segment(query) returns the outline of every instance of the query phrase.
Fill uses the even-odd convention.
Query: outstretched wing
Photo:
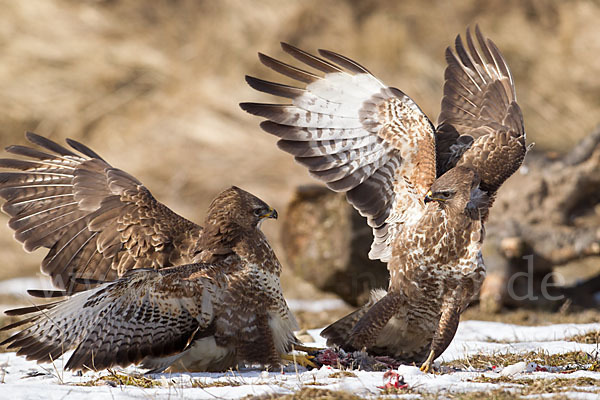
[[[485,39],[477,26],[475,32],[478,49],[468,28],[466,40],[466,49],[459,34],[455,40],[455,52],[449,47],[446,51],[447,67],[445,73],[444,95],[436,133],[438,177],[456,165],[472,166],[481,177],[481,188],[489,193],[491,198],[504,181],[518,169],[522,162],[526,153],[525,134],[521,109],[517,103],[513,79],[507,64],[495,44],[489,39]]]
[[[9,146],[6,151],[22,158],[0,159],[0,167],[17,170],[0,173],[0,196],[6,200],[1,209],[10,216],[9,226],[15,230],[15,236],[28,252],[44,246],[50,250],[42,263],[42,271],[50,275],[55,285],[68,291],[77,291],[87,287],[79,282],[84,280],[95,281],[113,280],[127,271],[136,268],[159,268],[191,262],[197,241],[202,231],[201,227],[181,217],[157,201],[137,179],[121,170],[114,168],[86,146],[73,140],[66,141],[78,154],[48,139],[32,133],[27,133],[27,140],[43,148],[40,150],[23,146]]]
[[[312,176],[324,182],[333,190],[346,193],[348,201],[364,216],[373,229],[375,238],[369,256],[373,259],[388,260],[391,253],[390,243],[407,218],[417,217],[422,213],[423,205],[422,200],[435,178],[435,156],[433,128],[429,120],[414,102],[400,90],[386,86],[356,62],[330,51],[320,50],[321,59],[287,44],[281,44],[284,50],[298,60],[325,75],[318,75],[289,65],[259,53],[260,61],[277,72],[306,84],[304,88],[289,86],[248,77],[247,82],[254,88],[263,92],[292,99],[292,104],[241,103],[241,107],[249,113],[267,118],[261,125],[264,130],[280,138],[278,145],[281,149],[293,155],[298,162],[308,168]]]
[[[76,349],[64,367],[68,369],[102,369],[117,365],[124,367],[132,363],[137,363],[148,357],[153,358],[164,357],[183,351],[196,335],[205,335],[210,328],[213,317],[212,296],[208,286],[213,283],[203,273],[203,265],[187,265],[159,271],[151,270],[133,270],[117,281],[104,284],[88,291],[78,293],[67,299],[49,304],[7,311],[9,315],[34,314],[21,321],[4,327],[0,330],[9,330],[20,326],[24,328],[4,341],[0,345],[8,345],[8,349],[18,348],[17,354],[41,362],[48,362],[56,359],[71,349]],[[55,297],[51,292],[45,297]]]

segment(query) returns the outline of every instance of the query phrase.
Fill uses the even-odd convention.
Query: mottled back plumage
[[[153,371],[221,371],[247,364],[279,365],[283,355],[299,344],[293,332],[298,326],[283,297],[279,280],[281,266],[259,226],[267,218],[277,218],[277,212],[255,196],[235,186],[223,191],[212,202],[202,228],[180,217],[155,200],[141,183],[123,171],[113,168],[81,143],[69,141],[70,145],[85,156],[78,155],[40,136],[28,133],[28,138],[53,154],[24,147],[11,146],[8,151],[31,158],[25,161],[8,159],[0,162],[2,166],[16,168],[21,172],[1,173],[0,194],[8,200],[4,208],[12,217],[10,223],[30,251],[42,245],[51,249],[43,264],[45,270],[66,290],[52,291],[31,290],[34,297],[64,298],[52,303],[6,311],[10,315],[25,315],[24,319],[0,330],[21,329],[0,344],[28,358],[42,362],[52,361],[70,350],[75,350],[64,366],[69,369],[100,369],[139,363]],[[81,280],[97,276],[102,280],[87,282],[88,289],[73,294],[74,289],[81,289]],[[118,263],[125,258],[137,261],[133,263]]]
[[[260,54],[261,63],[281,74],[306,84],[302,87],[288,86],[247,76],[247,83],[259,91],[291,99],[291,104],[242,103],[241,107],[249,113],[267,118],[261,125],[264,130],[279,137],[278,147],[289,153],[315,177],[334,190],[345,192],[349,202],[364,216],[375,234],[369,257],[389,263],[390,283],[387,295],[378,291],[365,307],[333,324],[322,332],[329,342],[353,349],[367,348],[371,351],[390,355],[409,362],[426,360],[426,368],[450,343],[461,311],[478,292],[485,273],[480,251],[484,234],[483,226],[496,191],[521,165],[526,152],[522,114],[516,100],[513,80],[507,65],[496,46],[475,28],[475,41],[467,29],[466,47],[458,35],[454,49],[448,48],[442,109],[436,128],[414,102],[400,90],[386,86],[358,63],[331,51],[319,50],[320,58],[283,43],[283,50],[318,73],[310,72]]]

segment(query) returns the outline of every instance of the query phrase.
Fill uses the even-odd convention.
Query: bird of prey
[[[411,98],[396,88],[388,87],[355,61],[330,51],[319,50],[320,58],[283,42],[283,51],[316,71],[310,72],[259,53],[260,62],[277,72],[305,84],[301,87],[279,84],[247,76],[248,85],[262,92],[291,99],[291,104],[242,103],[241,107],[249,113],[267,118],[261,125],[264,130],[280,138],[278,147],[289,153],[314,176],[334,191],[345,192],[348,201],[366,218],[375,233],[369,256],[387,263],[390,276],[388,291],[373,291],[371,301],[362,308],[327,327],[322,334],[331,343],[347,349],[366,349],[372,353],[392,356],[404,362],[418,362],[425,371],[430,369],[433,361],[446,349],[455,334],[460,314],[478,293],[485,275],[480,249],[484,234],[483,226],[497,190],[520,166],[527,151],[522,114],[516,99],[513,79],[505,61],[495,44],[476,27],[474,37],[467,28],[466,45],[458,34],[454,47],[446,50],[446,69],[441,112],[436,127]]]
[[[37,297],[66,297],[51,303],[7,311],[8,315],[27,315],[22,320],[1,329],[21,329],[1,344],[18,350],[17,354],[42,362],[53,360],[70,350],[75,349],[65,366],[70,369],[101,369],[138,363],[157,371],[221,371],[244,364],[278,365],[299,342],[294,335],[297,324],[283,297],[279,279],[282,268],[259,226],[266,218],[277,218],[276,211],[258,198],[240,188],[232,187],[219,194],[210,205],[203,228],[179,216],[157,201],[139,181],[124,171],[114,168],[83,144],[68,139],[68,144],[80,154],[36,134],[28,133],[27,138],[42,149],[11,145],[7,150],[23,158],[0,160],[0,166],[18,171],[0,173],[0,195],[7,200],[2,209],[12,217],[9,223],[28,251],[42,246],[50,249],[42,267],[63,290],[51,291],[31,290],[30,294]]]

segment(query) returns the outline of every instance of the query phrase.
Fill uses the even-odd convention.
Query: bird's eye
[[[259,215],[260,217],[263,213],[263,210],[260,208],[256,208],[258,209],[254,209],[253,214],[258,217]]]
[[[435,194],[435,198],[436,197],[444,199],[447,199],[451,197],[452,193],[453,192],[447,191],[440,191]]]

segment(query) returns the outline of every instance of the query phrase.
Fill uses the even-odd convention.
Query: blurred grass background
[[[254,92],[244,83],[244,74],[276,78],[256,60],[257,51],[284,58],[278,42],[286,41],[310,51],[320,48],[332,49],[358,61],[385,82],[402,89],[435,121],[441,102],[445,48],[469,25],[479,24],[485,34],[496,42],[512,69],[530,141],[537,142],[536,151],[564,152],[600,123],[600,2],[593,0],[470,0],[338,1],[318,0],[206,1],[180,0],[144,2],[132,0],[0,0],[0,146],[24,142],[23,131],[31,130],[62,142],[67,136],[84,142],[115,166],[128,171],[144,182],[158,199],[186,217],[201,223],[210,199],[233,183],[255,193],[283,213],[295,185],[313,182],[304,171],[275,146],[275,139],[260,131],[257,118],[244,114],[237,105],[241,101],[268,101],[265,96]],[[0,217],[1,279],[37,274],[44,251],[26,255],[6,225],[6,216]],[[284,288],[289,297],[307,296],[311,291],[284,272]],[[278,241],[279,222],[265,224],[264,229],[286,267]]]

